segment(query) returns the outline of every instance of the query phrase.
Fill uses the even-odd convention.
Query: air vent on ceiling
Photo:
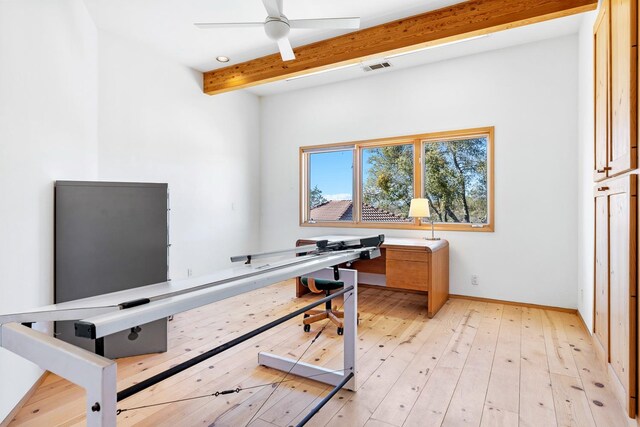
[[[368,64],[363,64],[363,70],[366,72],[378,70],[391,67],[393,65],[387,61],[383,61],[383,62]]]

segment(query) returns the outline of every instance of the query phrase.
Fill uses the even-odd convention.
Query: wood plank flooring
[[[589,335],[576,315],[540,309],[458,299],[451,299],[433,319],[427,319],[424,297],[420,295],[367,288],[359,291],[359,311],[358,372],[360,388],[356,393],[341,390],[308,425],[387,427],[420,426],[635,426],[635,421],[629,420],[612,394],[604,366],[599,363]],[[310,334],[302,331],[301,318],[286,323],[120,403],[119,408],[130,408],[212,393],[216,391],[279,381],[284,376],[280,372],[256,365],[258,351],[268,351],[309,362],[337,369],[342,369],[341,339],[333,327],[327,327],[316,343],[309,347],[310,340],[324,323],[314,324]],[[169,324],[169,352],[118,360],[118,389],[126,387],[306,304],[313,296],[295,299],[292,280],[176,316]],[[278,387],[268,386],[219,397],[208,397],[124,412],[118,418],[118,426],[242,426],[267,427],[295,425],[331,389],[323,384],[290,376]],[[14,419],[10,426],[84,426],[84,391],[51,373]]]

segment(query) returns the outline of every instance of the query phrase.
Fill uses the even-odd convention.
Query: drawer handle
[[[599,173],[604,173],[609,170],[611,170],[611,167],[604,167],[601,169],[597,169],[596,172]]]
[[[596,190],[600,191],[604,191],[609,190],[609,187],[605,186],[601,186],[603,187],[598,187],[598,189]]]

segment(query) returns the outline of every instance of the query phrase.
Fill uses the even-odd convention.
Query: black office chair
[[[332,307],[332,301],[326,301],[324,310],[313,309],[308,311],[304,314],[303,327],[305,332],[309,332],[311,324],[328,318],[337,326],[337,331],[338,335],[343,335],[344,331],[344,322],[343,324],[344,313]],[[324,292],[326,296],[330,295],[332,291],[340,289],[344,287],[344,282],[340,281],[336,281],[301,277],[301,283],[313,293],[320,293]]]

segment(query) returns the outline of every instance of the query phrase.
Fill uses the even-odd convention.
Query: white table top
[[[224,269],[204,276],[195,277],[158,283],[66,302],[37,307],[16,312],[0,313],[0,323],[72,320],[86,319],[88,317],[120,311],[119,304],[145,298],[154,298],[171,294],[196,294],[200,290],[207,290],[210,286],[223,287],[215,282],[228,281],[225,285],[232,286],[244,280],[251,283],[257,283],[261,280],[267,282],[270,277],[284,274],[284,278],[273,281],[271,283],[297,276],[296,268],[300,269],[306,267],[300,263],[306,260],[301,257],[296,258],[292,256],[285,259],[263,263],[237,264],[231,268]],[[307,256],[307,263],[313,272],[316,264],[324,262],[333,265],[345,262],[334,258],[353,258],[356,249],[332,253],[328,253],[321,257]],[[179,295],[165,299],[171,303],[171,298],[179,299]],[[135,311],[133,307],[126,311]],[[324,264],[318,268],[325,268]],[[291,269],[291,275],[287,275]]]
[[[423,247],[427,250],[434,252],[448,245],[448,241],[443,239],[434,241],[421,238],[414,238],[392,237],[385,235],[385,240],[382,246],[383,248],[394,247]],[[321,235],[323,236],[305,237],[300,240],[309,240],[314,241],[322,240],[337,241],[358,239],[369,236],[349,235]]]

